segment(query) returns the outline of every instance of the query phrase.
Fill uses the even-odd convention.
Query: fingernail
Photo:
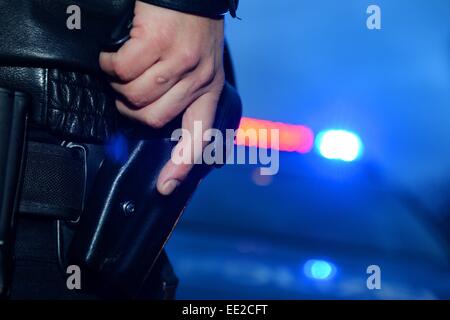
[[[163,195],[169,195],[179,186],[180,182],[180,181],[174,179],[166,181],[163,185],[162,190],[161,190]]]

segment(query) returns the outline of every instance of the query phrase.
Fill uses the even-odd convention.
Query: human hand
[[[118,111],[128,117],[144,123],[154,128],[161,128],[182,112],[182,128],[191,134],[191,139],[181,139],[175,147],[174,152],[190,152],[190,162],[179,164],[171,160],[167,162],[159,175],[157,185],[158,191],[164,195],[169,195],[186,177],[193,166],[195,159],[202,156],[201,151],[193,147],[203,136],[194,136],[194,121],[201,121],[203,132],[213,126],[217,106],[224,83],[223,57],[224,25],[223,20],[211,19],[183,13],[136,1],[135,14],[129,40],[115,53],[101,52],[99,60],[101,68],[114,79],[111,84],[114,89],[123,96],[125,100],[116,100]]]

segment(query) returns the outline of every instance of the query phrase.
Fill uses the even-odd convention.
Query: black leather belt
[[[102,74],[90,74],[79,71],[71,71],[62,69],[8,66],[0,66],[0,86],[28,93],[31,97],[32,106],[29,115],[29,124],[43,128],[50,132],[64,139],[93,142],[104,142],[116,130],[118,113],[115,107],[115,96],[106,79]]]

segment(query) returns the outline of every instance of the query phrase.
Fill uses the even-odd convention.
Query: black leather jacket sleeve
[[[232,17],[236,17],[236,12],[239,0],[140,0],[142,1],[151,4],[166,8],[172,9],[178,11],[201,16],[213,18],[220,18],[229,11]]]

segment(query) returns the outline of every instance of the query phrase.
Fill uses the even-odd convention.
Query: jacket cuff
[[[211,18],[220,18],[229,11],[232,17],[236,17],[236,12],[238,5],[239,0],[140,0],[146,3],[182,12],[196,15]]]

